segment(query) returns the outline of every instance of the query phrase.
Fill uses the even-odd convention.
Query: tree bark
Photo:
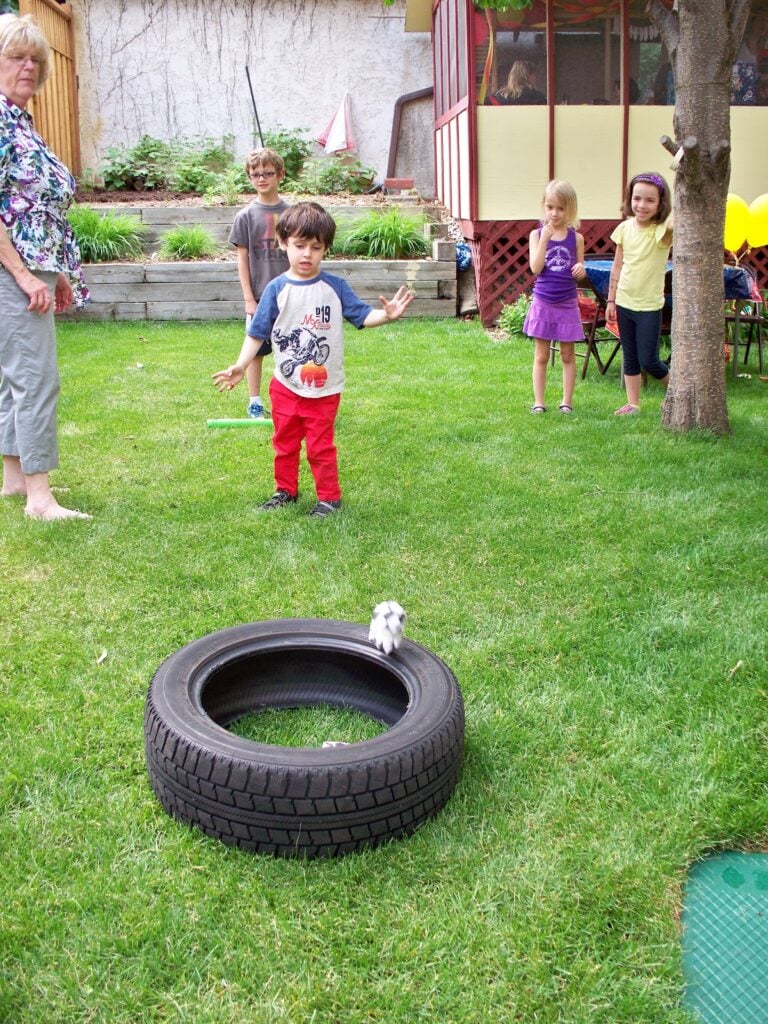
[[[662,409],[663,426],[683,433],[695,428],[721,436],[731,431],[727,412],[724,352],[723,234],[730,169],[730,99],[732,68],[751,6],[751,0],[676,0],[671,11],[659,0],[648,0],[648,15],[659,30],[671,59],[675,84],[674,151],[682,146],[684,154],[676,169],[674,184],[673,352],[668,389]]]

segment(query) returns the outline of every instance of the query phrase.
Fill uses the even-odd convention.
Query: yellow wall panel
[[[620,107],[596,105],[562,105],[555,109],[555,177],[570,181],[577,193],[580,219],[610,219],[617,218],[622,189],[621,174],[622,111]]]
[[[460,171],[459,216],[464,219],[470,219],[471,213],[470,149],[469,138],[469,121],[468,112],[464,111],[458,117],[460,156],[459,163]]]
[[[516,107],[479,107],[477,111],[478,181],[479,220],[511,220],[536,218],[540,210],[541,196],[547,180],[548,160],[548,125],[545,107]]]
[[[635,106],[630,109],[628,157],[628,178],[635,174],[647,171],[659,173],[673,186],[674,174],[670,168],[672,158],[659,142],[662,135],[674,136],[673,121],[674,108],[670,106]]]
[[[741,196],[747,203],[751,203],[755,198],[768,192],[768,110],[764,107],[732,107],[731,112],[731,143],[732,147],[731,172],[729,191]]]

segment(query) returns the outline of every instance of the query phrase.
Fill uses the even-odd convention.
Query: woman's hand
[[[29,271],[25,269],[23,273],[15,278],[17,284],[30,300],[26,310],[42,315],[46,314],[51,309],[51,294],[48,285]]]
[[[70,282],[64,274],[58,274],[56,284],[54,298],[54,313],[60,313],[67,309],[73,302],[73,291]]]
[[[240,368],[236,363],[227,369],[217,372],[212,375],[212,379],[215,387],[222,392],[231,390],[244,378],[244,370]]]

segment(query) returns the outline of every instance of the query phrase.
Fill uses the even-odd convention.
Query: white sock
[[[254,396],[252,394],[249,399],[249,403],[253,403],[255,402],[261,405],[262,403],[259,395]]]

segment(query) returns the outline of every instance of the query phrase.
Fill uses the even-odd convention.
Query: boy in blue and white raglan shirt
[[[302,202],[291,207],[280,217],[276,229],[279,244],[287,253],[290,270],[269,282],[250,323],[237,363],[213,375],[214,384],[220,391],[231,390],[241,379],[265,340],[271,341],[276,367],[270,384],[276,493],[259,507],[262,511],[277,509],[297,501],[301,444],[305,440],[308,461],[314,478],[318,500],[308,514],[322,519],[342,507],[334,433],[335,421],[344,384],[343,319],[347,319],[357,328],[380,326],[401,317],[414,297],[404,285],[390,301],[381,295],[382,310],[376,310],[358,298],[346,280],[321,270],[322,261],[333,240],[336,227],[332,217],[317,203]]]

